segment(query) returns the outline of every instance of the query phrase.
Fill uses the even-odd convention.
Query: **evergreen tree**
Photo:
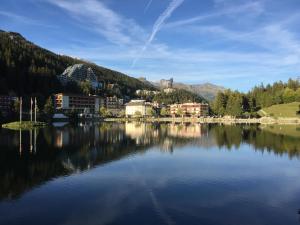
[[[229,115],[236,117],[238,117],[242,115],[243,111],[242,102],[243,104],[243,98],[241,94],[237,92],[234,92],[229,95],[226,107],[226,114]]]
[[[180,108],[178,108],[176,112],[176,115],[181,116],[183,118],[184,117],[184,113],[182,109]]]
[[[44,106],[44,111],[45,115],[49,118],[52,118],[55,112],[55,108],[54,106],[52,97],[50,96],[47,100]]]
[[[155,117],[156,115],[156,111],[152,108],[147,108],[147,110],[146,115],[149,116]]]
[[[120,110],[118,113],[118,117],[122,118],[125,117],[125,113],[126,115],[125,110]]]
[[[168,112],[167,108],[162,108],[160,111],[160,116],[165,117],[169,115],[169,110]]]
[[[220,92],[219,92],[216,97],[213,103],[213,112],[218,115],[223,116],[224,116],[226,109],[227,99],[228,99],[226,95],[224,94],[226,93]]]
[[[295,92],[295,101],[300,102],[300,88],[298,88]]]
[[[83,93],[87,95],[91,93],[92,91],[92,86],[90,81],[84,81],[80,83],[80,88]]]
[[[292,89],[287,87],[287,89],[286,87],[283,93],[283,99],[284,103],[290,103],[295,101],[295,91]]]
[[[107,117],[109,113],[108,114],[108,110],[104,107],[102,107],[99,109],[99,113],[101,117]]]

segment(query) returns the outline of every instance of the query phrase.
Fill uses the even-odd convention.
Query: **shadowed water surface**
[[[0,130],[0,224],[34,224],[52,225],[57,224],[70,225],[85,224],[89,225],[108,224],[177,224],[227,225],[299,224],[300,192],[300,130],[297,126],[283,127],[236,126],[185,124],[104,123],[100,124],[85,124],[75,127],[67,126],[22,132],[5,130]]]

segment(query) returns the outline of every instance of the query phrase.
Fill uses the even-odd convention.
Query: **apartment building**
[[[170,112],[172,116],[175,116],[180,114],[184,116],[192,116],[199,117],[208,116],[209,112],[209,108],[208,104],[204,103],[184,103],[182,104],[174,104],[170,106]]]
[[[126,104],[126,109],[125,111],[126,117],[130,117],[134,116],[139,112],[141,116],[151,116],[147,114],[149,113],[149,109],[152,109],[153,107],[151,103],[147,102],[144,100],[131,100],[130,102]]]
[[[68,111],[73,109],[79,112],[86,113],[93,113],[98,112],[101,106],[104,106],[104,99],[98,96],[94,96],[90,95],[90,96],[79,95],[71,94],[59,93],[55,95],[55,108],[58,110]]]

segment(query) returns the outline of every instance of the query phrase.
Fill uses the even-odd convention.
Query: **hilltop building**
[[[75,64],[75,65],[67,67],[64,72],[60,75],[59,74],[58,78],[62,84],[66,84],[69,82],[74,82],[79,83],[84,81],[88,81],[91,82],[92,88],[95,89],[100,88],[103,86],[102,85],[98,80],[96,76],[91,67],[86,66],[88,65],[80,64]]]
[[[168,79],[170,80],[161,79],[160,82],[160,87],[164,89],[167,88],[173,88],[173,78]]]
[[[170,106],[170,112],[172,116],[174,116],[178,115],[180,110],[183,116],[192,116],[199,117],[208,116],[209,112],[209,105],[205,103],[184,103],[182,104],[174,104]]]
[[[153,107],[151,103],[147,102],[144,100],[131,100],[130,102],[126,104],[126,109],[125,111],[126,117],[132,117],[136,115],[138,113],[140,113],[141,116],[150,116],[149,113],[149,109],[152,109]]]

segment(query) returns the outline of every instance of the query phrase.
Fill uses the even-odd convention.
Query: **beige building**
[[[184,103],[182,104],[174,104],[170,106],[170,112],[172,116],[174,116],[178,115],[180,110],[183,116],[192,116],[199,117],[208,116],[209,112],[209,105],[205,103]]]
[[[149,113],[149,109],[151,109],[153,108],[151,104],[152,103],[147,102],[144,100],[131,100],[130,102],[126,104],[126,109],[125,111],[126,117],[132,117],[138,114],[138,113],[142,116],[150,116]]]

